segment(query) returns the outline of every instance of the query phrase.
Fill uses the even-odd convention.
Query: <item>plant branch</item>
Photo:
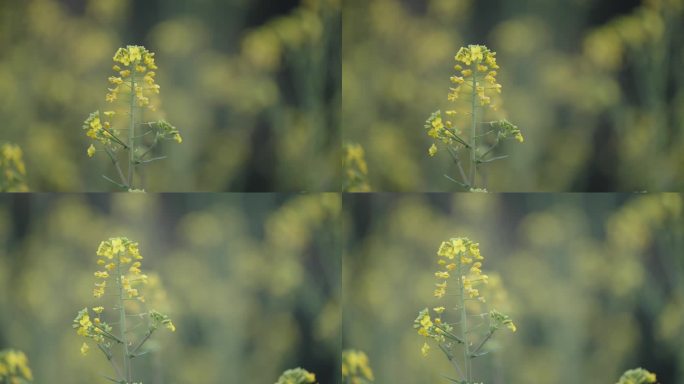
[[[147,154],[158,144],[159,134],[158,132],[157,132],[154,139],[152,143],[146,150],[143,154],[139,156],[139,161],[142,161]]]
[[[467,181],[468,179],[463,168],[461,164],[461,162],[456,153],[454,153],[452,149],[448,146],[447,145],[447,149],[450,154],[451,155],[459,170],[461,177],[463,181],[462,185],[467,189],[470,189],[470,186]]]
[[[120,344],[123,344],[123,341],[119,339],[119,338],[107,331],[103,328],[97,325],[93,324],[94,327],[101,330],[105,336],[106,336]]]
[[[472,357],[470,358],[476,357],[475,354],[477,354],[479,351],[490,338],[491,338],[495,331],[494,330],[490,330],[487,334],[481,341],[477,346],[472,352],[470,356]]]
[[[495,142],[495,143],[484,152],[480,157],[482,160],[488,154],[496,147],[497,147],[500,142],[500,139],[498,135]]]
[[[138,165],[143,165],[148,164],[155,161],[162,160],[167,158],[167,156],[159,156],[161,157],[157,157],[146,160],[139,160],[135,163]]]
[[[477,162],[478,164],[482,164],[489,163],[499,160],[504,159],[510,157],[507,155],[503,155],[501,156],[500,156],[492,158],[485,160],[478,159]]]
[[[119,367],[113,359],[111,354],[109,351],[105,350],[103,346],[102,345],[98,343],[97,345],[98,347],[103,353],[112,366],[118,378],[122,378],[123,377],[121,371]]]
[[[128,187],[113,180],[107,176],[106,175],[102,175],[103,178],[107,181],[108,181],[113,184],[122,189],[127,190],[128,188]]]
[[[462,371],[456,360],[449,350],[448,351],[441,343],[439,344],[438,344],[440,348],[445,354],[450,362],[454,365],[461,380],[464,378],[463,372]]]
[[[119,164],[119,161],[109,149],[105,146],[105,152],[107,153],[116,169],[120,178],[122,183],[122,187],[127,189],[128,187],[128,183],[127,185],[126,179],[121,168]]]
[[[150,337],[153,334],[154,330],[150,330],[138,344],[130,353],[131,357],[134,357],[135,354],[143,345]]]

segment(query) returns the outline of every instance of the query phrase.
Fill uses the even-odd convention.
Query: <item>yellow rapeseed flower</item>
[[[96,151],[96,149],[93,144],[90,144],[87,150],[87,155],[92,158]]]
[[[617,384],[647,384],[656,383],[657,379],[655,374],[646,370],[642,368],[637,368],[635,369],[631,369],[627,371],[622,375]]]
[[[428,150],[429,155],[432,157],[437,153],[437,148],[435,144],[433,143]]]
[[[421,348],[421,352],[423,356],[427,356],[430,348],[427,342],[424,342],[423,346]]]
[[[448,279],[450,276],[448,272],[443,271],[439,271],[435,273],[435,275],[436,277],[442,279]]]
[[[304,369],[300,368],[296,368],[294,369],[286,370],[279,378],[275,384],[312,384],[316,382],[315,374],[309,372]]]
[[[0,351],[0,383],[16,384],[28,382],[33,380],[33,376],[28,363],[28,359],[24,352],[10,349]]]
[[[375,379],[370,365],[368,356],[363,351],[353,350],[344,350],[342,353],[342,379],[354,383],[367,382],[371,382]]]

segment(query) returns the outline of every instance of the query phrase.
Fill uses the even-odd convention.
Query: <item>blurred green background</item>
[[[200,1],[58,0],[0,1],[0,140],[13,142],[23,147],[30,189],[36,191],[104,191],[114,189],[100,174],[114,172],[107,156],[86,157],[89,142],[80,126],[91,111],[104,108],[113,55],[118,47],[130,44],[144,45],[156,54],[161,104],[159,116],[178,126],[185,142],[164,144],[160,150],[169,158],[146,168],[147,189],[154,191],[325,191],[339,190],[339,160],[340,50],[340,0],[204,0]]]
[[[484,44],[498,53],[499,81],[503,87],[503,104],[499,116],[518,124],[525,138],[525,144],[509,142],[501,149],[511,157],[486,166],[491,191],[681,191],[684,187],[684,41],[684,1],[680,0],[568,0],[558,1],[536,0],[345,0],[343,12],[343,140],[361,144],[365,149],[371,189],[381,191],[454,191],[460,188],[442,175],[458,172],[445,152],[431,159],[426,152],[431,143],[422,126],[436,109],[447,110],[447,95],[456,52],[463,45]]]
[[[684,223],[682,194],[639,194],[547,194],[363,195],[344,196],[345,250],[343,257],[343,348],[356,348],[367,352],[378,383],[447,383],[443,376],[455,377],[449,362],[434,345],[426,359],[421,354],[423,339],[412,327],[419,310],[438,305],[433,293],[437,265],[436,252],[441,242],[451,237],[465,236],[481,244],[484,274],[499,276],[507,293],[496,307],[511,316],[518,328],[516,334],[506,331],[497,334],[491,347],[497,349],[494,353],[475,360],[476,380],[494,384],[513,383],[604,384],[615,383],[623,371],[640,366],[656,373],[660,383],[684,383]],[[495,298],[485,295],[490,303]]]
[[[27,353],[36,383],[83,383],[106,382],[99,374],[110,374],[112,368],[93,346],[87,356],[81,356],[79,349],[83,340],[70,326],[77,311],[97,303],[92,295],[97,247],[100,241],[119,234],[139,242],[143,261],[142,272],[159,276],[163,289],[153,296],[145,294],[157,309],[170,315],[178,329],[175,333],[161,332],[152,339],[160,349],[135,361],[134,369],[143,383],[273,383],[284,369],[300,366],[316,373],[321,383],[339,382],[340,360],[340,196],[332,194],[304,195],[264,194],[165,194],[152,196],[143,194],[43,195],[0,196],[0,350],[13,347]]]

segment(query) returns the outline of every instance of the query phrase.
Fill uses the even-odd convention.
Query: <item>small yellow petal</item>
[[[89,348],[88,344],[84,342],[81,347],[80,350],[80,351],[82,355],[86,355],[89,349]]]
[[[430,147],[428,151],[429,155],[432,157],[436,154],[437,150],[437,148],[435,144],[433,143]]]
[[[430,348],[426,341],[421,348],[421,352],[423,356],[427,356],[428,352]]]

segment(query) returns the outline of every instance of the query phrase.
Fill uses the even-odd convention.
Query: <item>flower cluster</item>
[[[93,294],[97,299],[104,295],[107,282],[111,276],[110,273],[114,272],[128,298],[136,298],[144,303],[144,297],[140,296],[139,290],[133,286],[147,283],[147,276],[141,273],[140,267],[143,257],[140,255],[137,242],[133,242],[124,237],[115,237],[102,242],[98,248],[97,256],[102,257],[97,260],[97,264],[105,269],[94,273],[95,277],[102,280],[96,283]]]
[[[431,339],[439,343],[443,343],[447,341],[447,336],[452,339],[454,339],[452,332],[454,328],[449,324],[442,321],[441,316],[445,309],[443,306],[433,308],[433,309],[437,315],[433,321],[427,308],[420,311],[417,318],[414,321],[413,327],[417,330],[418,334],[424,337],[425,340],[421,349],[421,353],[425,356],[427,355],[430,347],[426,340]]]
[[[182,143],[182,138],[177,128],[164,120],[159,120],[156,124],[158,129],[158,133],[161,138],[168,139],[172,139],[178,143]]]
[[[125,48],[119,48],[112,59],[116,64],[112,67],[118,76],[110,76],[108,80],[115,87],[107,89],[109,92],[104,99],[109,102],[113,102],[117,100],[119,94],[123,85],[129,93],[133,89],[135,103],[140,107],[147,106],[152,110],[156,110],[150,103],[149,97],[145,96],[150,92],[155,94],[159,94],[159,86],[155,82],[156,73],[153,71],[157,69],[154,58],[154,54],[142,46],[129,45]]]
[[[425,123],[424,128],[426,129],[428,136],[445,144],[449,145],[457,141],[459,132],[454,129],[451,121],[443,120],[441,111],[439,110],[432,113]],[[428,152],[430,156],[434,156],[437,152],[437,147],[434,142],[429,149]]]
[[[501,139],[512,137],[520,143],[524,142],[524,138],[519,128],[505,119],[501,120],[488,123],[488,124],[498,132],[498,137]]]
[[[495,52],[482,45],[469,45],[460,49],[455,57],[456,64],[453,68],[458,72],[450,78],[451,85],[446,100],[454,104],[443,112],[439,110],[433,112],[424,125],[427,135],[433,140],[427,152],[431,158],[438,152],[438,146],[445,146],[458,168],[460,181],[445,175],[449,179],[467,190],[478,191],[484,189],[478,185],[477,173],[483,164],[505,158],[507,156],[490,156],[502,140],[511,137],[520,142],[524,140],[520,129],[506,120],[483,121],[487,109],[496,110],[497,106],[493,102],[494,97],[501,94],[502,88],[497,79],[498,66]],[[487,124],[493,128],[481,134],[481,127]],[[462,115],[465,119],[455,119]],[[463,163],[469,163],[466,168]]]
[[[304,369],[300,368],[296,368],[287,370],[280,376],[278,380],[275,384],[312,384],[316,382],[315,374],[311,373]]]
[[[508,315],[503,314],[494,309],[489,312],[490,326],[489,324],[490,331],[494,331],[499,329],[503,326],[505,326],[511,330],[512,332],[516,332],[517,328],[513,322]]]
[[[0,192],[24,192],[29,190],[24,181],[26,174],[25,165],[23,161],[23,154],[21,149],[18,145],[10,143],[3,143],[0,147]]]
[[[121,182],[117,182],[105,176],[104,178],[125,190],[137,190],[141,188],[134,187],[136,167],[165,157],[146,158],[161,139],[173,140],[181,144],[182,138],[178,129],[164,120],[142,122],[142,118],[145,108],[155,112],[156,108],[151,101],[151,96],[159,94],[160,88],[155,79],[157,66],[152,52],[141,46],[130,45],[124,48],[119,48],[113,57],[115,75],[107,78],[112,87],[110,87],[104,101],[111,103],[123,101],[120,106],[114,106],[103,112],[98,110],[90,114],[85,120],[82,127],[87,137],[93,140],[86,150],[88,156],[93,157],[97,151],[96,145],[100,143],[117,170]],[[122,149],[128,151],[128,174],[124,176],[118,153]],[[127,132],[127,137],[122,137],[121,132]],[[115,129],[122,125],[126,128]],[[139,132],[141,126],[143,131]]]
[[[482,274],[481,267],[483,258],[480,253],[479,244],[473,242],[466,238],[453,238],[449,240],[442,242],[437,253],[438,257],[438,265],[444,270],[435,271],[435,277],[441,281],[436,284],[434,293],[435,297],[442,298],[446,293],[447,283],[452,274],[456,274],[463,291],[471,298],[477,298],[484,303],[484,298],[479,297],[479,290],[476,288],[478,284],[482,283],[486,284],[488,279],[487,275]]]
[[[143,257],[140,253],[138,243],[130,240],[125,237],[113,237],[100,243],[96,252],[98,257],[97,264],[101,269],[94,272],[94,276],[97,280],[93,290],[93,296],[98,299],[104,296],[107,288],[113,285],[117,292],[114,296],[118,297],[117,309],[125,315],[124,301],[144,303],[145,299],[141,294],[141,285],[148,285],[148,276],[142,273],[141,264]],[[126,345],[125,338],[114,335],[112,326],[103,320],[105,306],[95,306],[90,309],[86,307],[79,311],[72,325],[78,335],[94,342],[104,351],[109,351],[113,343]],[[141,319],[147,316],[147,327],[149,336],[161,326],[163,326],[175,333],[175,326],[169,317],[151,309],[148,313],[141,315]],[[81,353],[85,355],[90,349],[87,342],[82,342]]]
[[[373,382],[374,376],[370,366],[368,356],[363,351],[351,350],[346,350],[342,352],[342,376],[343,382],[353,384],[361,384]]]
[[[656,383],[656,375],[642,368],[635,368],[627,371],[622,375],[617,384],[647,384]]]
[[[0,351],[0,383],[17,384],[26,383],[33,380],[32,372],[28,364],[28,358],[23,352],[10,349],[6,350]]]
[[[490,50],[486,46],[480,45],[470,45],[467,47],[461,47],[454,59],[459,63],[453,67],[458,73],[450,78],[451,83],[455,86],[450,88],[448,95],[448,101],[457,101],[462,90],[466,90],[470,93],[474,88],[481,106],[487,105],[491,104],[491,92],[501,93],[501,86],[496,79],[498,66],[496,60],[496,53]]]
[[[118,341],[112,334],[112,327],[101,319],[101,315],[104,309],[105,308],[101,306],[91,308],[95,315],[92,321],[87,307],[79,311],[76,317],[73,321],[72,327],[77,330],[78,335],[92,340],[97,344],[103,344],[107,342],[106,338],[111,340]],[[87,343],[83,342],[80,352],[84,355],[89,351],[89,347]]]
[[[118,133],[117,131],[112,129],[111,122],[106,118],[111,118],[116,113],[113,111],[107,111],[102,114],[98,110],[89,115],[84,122],[82,127],[88,137],[105,145],[111,145],[112,140],[115,140]],[[89,157],[92,157],[95,152],[94,146],[91,144],[88,150]]]
[[[158,328],[163,325],[172,332],[175,332],[176,328],[169,316],[160,313],[154,310],[149,312],[149,317],[151,322],[150,325],[150,329],[153,330],[159,329]]]
[[[457,344],[467,343],[470,331],[462,328],[459,335],[454,325],[465,326],[464,318],[467,316],[466,311],[469,304],[483,306],[486,301],[480,292],[481,285],[488,283],[490,277],[482,272],[482,262],[484,258],[481,254],[479,244],[464,237],[457,237],[442,242],[437,251],[437,263],[440,268],[433,274],[437,280],[433,294],[437,299],[442,300],[447,294],[447,289],[454,289],[457,300],[453,305],[437,305],[431,309],[425,308],[420,311],[413,324],[413,328],[425,339],[420,351],[425,357],[430,349],[429,340],[436,342],[442,350],[449,351]],[[481,318],[489,317],[489,331],[490,335],[485,337],[480,347],[490,338],[493,333],[503,327],[507,327],[515,333],[516,327],[510,317],[493,309],[487,313],[480,315]],[[444,319],[447,314],[447,309],[455,309],[462,319],[457,323],[449,322]]]

